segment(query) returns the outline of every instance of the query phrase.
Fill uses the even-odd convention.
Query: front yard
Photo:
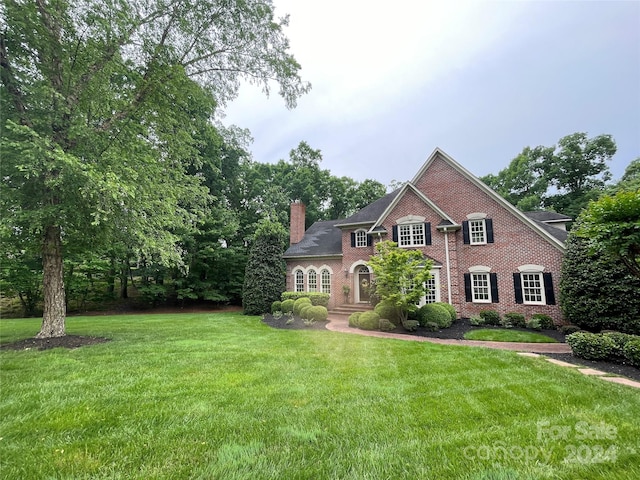
[[[492,479],[615,479],[640,478],[640,394],[633,388],[610,384],[540,360],[525,358],[511,352],[364,337],[319,330],[274,330],[257,318],[228,312],[224,314],[141,315],[68,318],[68,333],[112,338],[110,342],[74,349],[0,351],[0,470],[4,478],[137,478],[312,479],[445,478]],[[32,336],[39,330],[39,320],[0,320],[0,341],[4,343]]]

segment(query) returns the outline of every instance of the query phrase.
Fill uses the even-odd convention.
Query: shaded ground
[[[107,342],[111,339],[100,337],[81,336],[73,335],[66,335],[68,336],[50,338],[46,339],[30,338],[11,343],[0,345],[0,350],[32,350],[30,349],[45,350],[55,348],[64,348],[73,349],[88,345],[93,345]]]

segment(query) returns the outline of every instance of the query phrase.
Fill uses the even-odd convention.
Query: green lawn
[[[534,332],[529,332],[507,329],[481,329],[477,330],[472,330],[464,334],[464,338],[468,340],[492,341],[503,342],[514,342],[537,343],[558,343],[557,340],[542,334]]]
[[[113,342],[72,350],[0,352],[0,477],[10,479],[403,479],[621,479],[640,478],[640,392],[632,388],[611,384],[541,360],[521,357],[512,352],[367,337],[326,331],[278,331],[261,324],[260,319],[236,314],[185,314],[69,318],[68,333],[111,337]],[[4,342],[34,335],[40,326],[38,320],[1,320],[0,339]]]

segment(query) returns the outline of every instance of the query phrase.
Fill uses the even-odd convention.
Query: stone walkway
[[[571,353],[571,348],[565,343],[532,343],[498,342],[464,340],[442,339],[409,335],[376,331],[367,331],[349,327],[347,317],[329,315],[327,329],[331,331],[383,338],[390,338],[402,340],[434,343],[438,344],[479,347],[515,351],[524,356],[536,358],[541,357],[554,364],[559,366],[573,368],[585,375],[596,376],[606,381],[622,384],[640,389],[640,382],[617,376],[609,376],[609,373],[596,370],[546,357],[540,354],[551,353]]]

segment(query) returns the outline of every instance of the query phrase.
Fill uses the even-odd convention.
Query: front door
[[[371,274],[366,266],[361,266],[358,270],[357,281],[358,279],[358,291],[359,295],[358,302],[370,302],[370,292]]]

